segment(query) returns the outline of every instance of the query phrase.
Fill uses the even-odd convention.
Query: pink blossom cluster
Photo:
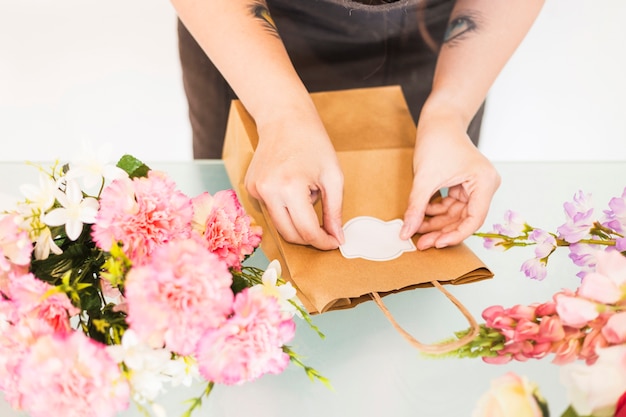
[[[37,278],[30,273],[22,275],[14,274],[0,300],[0,389],[4,392],[6,400],[16,409],[24,410],[34,417],[57,415],[111,417],[128,406],[129,389],[117,365],[107,354],[104,345],[94,341],[81,332],[75,332],[70,325],[70,318],[80,312],[63,292]]]
[[[155,171],[149,171],[148,176],[140,178],[121,178],[114,181],[100,195],[100,206],[92,232],[93,239],[100,248],[109,252],[113,244],[122,243],[123,251],[133,264],[138,265],[145,261],[158,246],[174,240],[190,238],[193,233],[202,236],[206,246],[230,267],[240,268],[242,261],[258,247],[261,239],[261,228],[251,223],[250,217],[246,215],[233,190],[223,190],[212,195],[205,192],[192,199],[176,189],[176,183],[165,174]]]
[[[231,289],[232,277],[225,262],[212,252],[198,238],[173,241],[158,247],[145,263],[130,270],[126,282],[126,300],[128,307],[128,323],[141,339],[148,341],[155,347],[163,346],[180,355],[195,355],[202,375],[209,381],[227,384],[237,384],[253,380],[266,373],[278,373],[283,371],[289,362],[289,357],[281,348],[295,335],[295,325],[290,314],[281,311],[277,298],[259,293],[250,293],[247,288],[235,296]]]
[[[597,358],[597,349],[626,343],[626,257],[615,251],[601,251],[596,254],[597,264],[595,271],[587,274],[576,292],[565,290],[554,295],[552,300],[541,304],[537,303],[526,306],[519,305],[506,309],[501,306],[491,306],[482,313],[486,326],[505,337],[503,346],[495,350],[497,356],[483,358],[490,363],[505,363],[511,360],[524,361],[533,358],[538,359],[554,353],[553,363],[564,364],[580,359],[592,364]]]
[[[14,214],[10,214],[0,217],[0,292],[6,292],[11,276],[16,274],[18,275],[26,273],[30,264],[31,254],[33,247],[27,231],[20,229],[19,225],[21,221],[20,217]]]
[[[291,315],[281,310],[278,298],[260,293],[249,294],[247,288],[235,296],[231,290],[232,280],[230,269],[240,270],[242,261],[261,243],[261,229],[253,224],[244,211],[233,190],[220,191],[212,195],[205,192],[191,199],[175,189],[175,184],[164,175],[150,171],[147,178],[115,180],[101,195],[101,207],[94,226],[93,238],[105,250],[118,241],[133,264],[125,279],[125,305],[129,327],[144,341],[155,347],[164,347],[181,356],[195,355],[202,375],[210,382],[236,384],[252,380],[266,373],[278,373],[286,368],[290,356],[283,351],[283,346],[294,337],[295,326]]]
[[[98,196],[98,211],[84,241],[91,237],[103,256],[111,255],[109,261],[122,263],[110,251],[120,248],[127,263],[119,269],[115,280],[94,278],[102,299],[110,299],[139,345],[166,352],[168,357],[194,357],[202,376],[213,383],[238,384],[256,379],[266,373],[280,373],[289,364],[290,356],[283,348],[295,335],[294,313],[284,310],[277,296],[246,288],[234,295],[232,288],[234,273],[242,273],[242,262],[260,245],[261,231],[245,213],[234,191],[230,190],[190,198],[176,188],[176,184],[164,173],[149,171],[145,178],[116,177]],[[86,323],[78,291],[87,284],[80,281],[59,281],[56,287],[34,276],[33,245],[29,232],[20,228],[26,223],[18,214],[0,216],[0,390],[12,406],[35,417],[55,415],[74,417],[111,417],[126,408],[136,389],[120,360],[111,357],[110,347],[91,338],[79,328],[72,327],[73,319],[81,325]],[[82,235],[83,223],[75,229]],[[51,240],[59,238],[48,233]]]
[[[223,190],[212,195],[206,192],[196,196],[193,200],[194,215],[193,220],[193,229],[204,237],[210,251],[218,255],[220,259],[224,260],[229,267],[239,268],[243,259],[254,251],[261,241],[261,227],[251,224],[250,217],[246,215],[238,199],[234,190]]]

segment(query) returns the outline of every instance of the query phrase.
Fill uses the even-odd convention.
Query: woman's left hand
[[[456,123],[452,118],[441,117],[419,122],[414,157],[414,178],[407,209],[404,216],[404,225],[401,231],[401,238],[406,239],[417,233],[422,234],[417,241],[417,247],[421,250],[433,247],[440,248],[458,244],[481,227],[487,215],[492,198],[500,184],[500,176],[489,160],[479,152],[468,136],[463,123]],[[447,195],[432,198],[443,188],[448,188]]]

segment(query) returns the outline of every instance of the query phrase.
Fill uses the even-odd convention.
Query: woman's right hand
[[[342,219],[343,175],[333,146],[317,113],[311,112],[307,115],[299,114],[295,117],[281,117],[265,123],[257,123],[259,141],[245,179],[245,185],[251,195],[264,204],[273,223],[283,238],[288,242],[305,245],[311,245],[319,249],[326,250],[336,249],[343,242]],[[322,224],[321,226],[313,205],[321,198],[322,210]]]

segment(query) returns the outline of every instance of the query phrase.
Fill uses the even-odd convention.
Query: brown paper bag
[[[344,258],[339,250],[321,251],[309,246],[291,244],[282,239],[259,203],[248,194],[244,186],[245,175],[258,141],[258,137],[254,121],[239,101],[234,101],[231,108],[224,145],[223,158],[228,175],[246,210],[265,231],[261,247],[268,259],[279,259],[283,268],[283,276],[297,288],[299,299],[311,314],[352,307],[366,300],[374,299],[396,328],[421,351],[440,352],[454,349],[468,340],[463,340],[455,345],[436,345],[432,348],[416,341],[397,324],[382,302],[380,296],[424,286],[436,286],[459,307],[475,330],[467,337],[474,337],[478,329],[476,322],[462,305],[439,284],[462,284],[493,277],[493,273],[463,244],[453,247],[405,253],[394,260],[384,262]],[[405,211],[412,182],[412,158],[416,129],[400,88],[393,86],[317,93],[311,95],[336,150],[344,176],[343,222],[358,216],[373,216],[385,221],[402,218]]]

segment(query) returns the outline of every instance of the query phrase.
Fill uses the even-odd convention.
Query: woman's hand
[[[284,117],[258,126],[259,136],[259,143],[247,172],[245,184],[250,194],[264,204],[273,223],[283,238],[292,243],[310,245],[323,250],[336,249],[343,241],[341,213],[342,209],[343,177],[334,148],[317,114],[304,115],[300,113],[297,117]],[[321,227],[313,205],[321,198],[323,217],[323,223]]]
[[[500,177],[494,167],[475,147],[465,132],[465,125],[450,118],[440,117],[420,121],[414,157],[414,179],[407,209],[404,216],[404,225],[400,236],[406,239],[416,233],[424,234],[417,240],[417,247],[421,250],[433,247],[440,248],[458,244],[481,227],[487,215],[492,198],[500,184]],[[448,187],[447,196],[431,199],[439,190]]]

